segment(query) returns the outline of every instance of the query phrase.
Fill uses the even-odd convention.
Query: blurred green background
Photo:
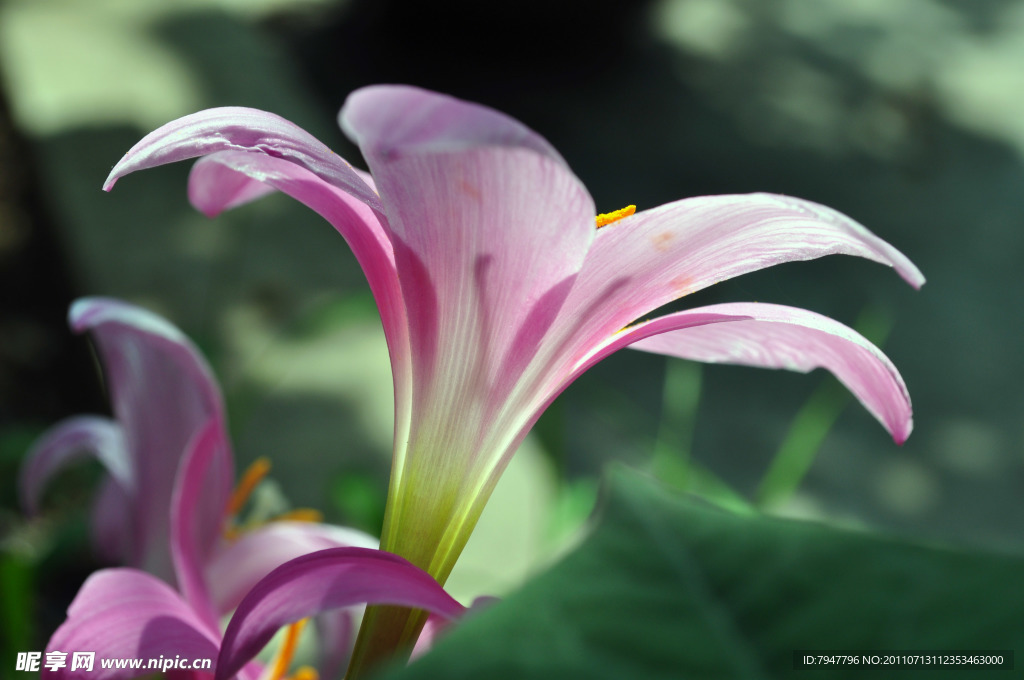
[[[816,200],[849,214],[910,256],[930,280],[917,294],[884,267],[845,257],[785,265],[727,282],[680,301],[681,306],[752,300],[805,307],[853,325],[880,344],[902,373],[915,403],[916,430],[902,448],[828,376],[690,365],[640,353],[620,352],[585,375],[544,416],[499,488],[451,583],[459,597],[507,590],[552,557],[589,510],[603,463],[614,458],[652,469],[670,484],[785,515],[821,519],[934,541],[1020,552],[1024,475],[1024,359],[1020,354],[1024,202],[1024,3],[1013,0],[648,0],[643,2],[524,0],[499,6],[463,1],[329,0],[0,0],[0,603],[7,650],[41,649],[92,564],[83,523],[96,469],[84,465],[58,480],[42,517],[27,521],[17,509],[15,483],[19,461],[35,436],[63,416],[108,410],[88,343],[68,333],[64,319],[69,302],[80,295],[120,296],[168,316],[204,348],[224,386],[240,467],[262,454],[271,457],[280,493],[294,504],[323,508],[331,520],[377,530],[390,460],[392,405],[386,349],[369,291],[345,243],[312,212],[277,195],[210,221],[190,209],[185,197],[186,163],[125,178],[109,196],[99,189],[110,168],[143,134],[168,120],[209,106],[242,105],[270,110],[296,122],[358,165],[358,153],[334,125],[336,112],[351,89],[377,82],[406,82],[487,104],[519,118],[550,140],[588,186],[602,212],[634,202],[641,210],[690,195],[770,191]]]

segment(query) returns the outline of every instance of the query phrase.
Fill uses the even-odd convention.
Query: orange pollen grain
[[[605,213],[597,215],[595,219],[596,223],[596,228],[601,228],[625,218],[634,214],[636,209],[636,205],[628,205],[628,206],[610,213]]]
[[[303,619],[294,623],[289,626],[270,675],[268,676],[268,680],[285,680],[285,674],[291,662],[294,655],[299,637],[308,619]],[[297,675],[306,669],[305,667],[298,670]]]
[[[230,517],[235,517],[244,506],[252,492],[262,479],[269,473],[271,466],[269,459],[262,457],[254,461],[246,470],[233,492],[226,507],[226,514]]]

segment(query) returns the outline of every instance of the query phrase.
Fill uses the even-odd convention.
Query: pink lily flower
[[[326,667],[337,669],[348,655],[354,631],[350,606],[369,602],[415,606],[451,621],[465,611],[429,576],[394,555],[371,549],[378,541],[359,531],[312,522],[287,520],[239,529],[232,525],[244,495],[230,493],[233,465],[219,390],[206,363],[189,339],[167,321],[140,308],[114,300],[88,297],[73,304],[70,314],[72,328],[91,331],[99,347],[117,420],[91,416],[68,419],[43,436],[30,454],[22,473],[23,499],[33,509],[46,479],[77,456],[90,453],[102,461],[112,473],[105,489],[115,488],[117,505],[99,504],[97,534],[126,561],[147,554],[165,556],[170,577],[136,568],[103,569],[86,580],[68,611],[68,620],[53,634],[46,651],[89,650],[100,659],[217,659],[221,646],[220,618],[235,609],[257,582],[288,604],[288,612],[306,612],[286,621],[264,606],[264,615],[240,616],[248,631],[256,628],[262,642],[233,652],[231,676],[254,680],[266,670],[248,662],[281,626],[326,611]],[[344,584],[309,607],[310,582],[263,578],[282,564],[311,553],[320,554],[319,564]],[[149,672],[128,668],[71,669],[70,665],[42,672],[46,678],[128,678]],[[158,463],[170,468],[168,480],[152,476],[147,487],[142,471]],[[283,676],[291,650],[286,644],[275,680]],[[250,473],[239,487],[245,493],[259,480]],[[141,558],[136,564],[151,566],[158,560]],[[307,610],[295,610],[295,603],[306,601]],[[184,678],[193,674],[171,670]],[[163,517],[164,523],[144,523]]]
[[[285,562],[260,580],[251,580],[255,569],[267,563],[269,557],[241,551],[254,565],[243,559],[233,560],[233,576],[245,584],[239,588],[248,593],[241,601],[223,635],[216,614],[221,608],[202,578],[197,548],[199,521],[196,498],[220,448],[221,433],[217,422],[212,420],[191,445],[182,466],[175,489],[170,550],[173,556],[179,591],[153,575],[133,568],[102,569],[88,578],[68,610],[68,617],[50,639],[46,653],[84,649],[96,653],[93,668],[64,667],[43,670],[42,677],[57,680],[125,680],[152,673],[152,668],[103,667],[103,661],[123,659],[159,660],[210,661],[205,670],[174,666],[161,668],[170,678],[191,679],[209,678],[251,680],[317,680],[318,672],[305,666],[287,676],[297,637],[307,617],[318,614],[341,614],[347,624],[348,607],[369,603],[397,605],[424,610],[447,622],[461,617],[467,610],[454,600],[428,574],[398,557],[379,550],[356,547],[338,547],[316,550]],[[279,629],[289,623],[289,629],[275,662],[267,668],[251,660]],[[333,618],[327,620],[334,628],[326,656],[347,652],[353,629]],[[340,669],[339,659],[329,658],[328,668]]]
[[[549,142],[517,121],[488,108],[407,86],[373,86],[351,93],[340,114],[340,126],[359,147],[372,175],[358,171],[302,129],[272,114],[245,108],[217,108],[181,118],[147,135],[111,170],[105,189],[130,172],[201,155],[189,180],[189,200],[210,217],[276,189],[290,195],[324,216],[348,242],[365,273],[379,308],[392,362],[395,393],[395,450],[381,548],[405,557],[444,584],[503,469],[540,414],[565,387],[596,362],[624,346],[694,360],[806,371],[821,367],[833,372],[900,443],[912,431],[911,401],[901,376],[883,353],[847,326],[812,312],[777,305],[750,303],[720,304],[636,322],[667,303],[725,279],[779,263],[836,254],[857,255],[892,267],[915,288],[925,280],[908,258],[850,218],[819,204],[770,194],[695,197],[634,213],[632,207],[598,216],[593,199]],[[363,651],[368,660],[414,638],[418,625],[393,612],[364,618],[363,631],[377,651]]]
[[[169,545],[171,499],[176,473],[190,442],[210,420],[224,421],[222,398],[208,365],[188,339],[180,331],[161,317],[119,301],[99,298],[84,298],[74,303],[69,312],[69,324],[76,333],[90,332],[98,350],[115,418],[88,415],[68,418],[41,436],[23,462],[19,487],[23,508],[34,515],[46,482],[64,467],[82,456],[93,456],[103,464],[108,473],[95,504],[92,527],[96,551],[106,560],[139,568],[174,582]],[[230,493],[234,471],[229,444],[225,439],[200,496],[203,516],[220,517]],[[203,543],[210,546],[220,530],[219,522],[211,522]]]
[[[238,534],[237,540],[225,540],[245,497],[232,494],[234,464],[220,390],[206,361],[188,338],[165,319],[136,306],[112,299],[84,297],[73,304],[68,315],[71,327],[78,332],[90,331],[98,348],[115,417],[76,416],[57,424],[41,437],[28,454],[21,470],[20,489],[25,510],[35,513],[44,485],[55,473],[79,457],[93,455],[109,472],[94,511],[93,531],[99,553],[112,561],[139,568],[173,585],[180,576],[172,548],[174,525],[196,524],[191,561],[202,565],[203,579],[209,581],[218,598],[220,613],[233,609],[249,586],[282,562],[309,551],[341,545],[376,547],[377,541],[363,532],[306,521],[272,522]],[[201,477],[181,488],[189,492],[184,506],[174,495],[193,445],[208,428],[214,428],[217,436],[210,440],[210,461]],[[249,479],[249,491],[258,479]]]

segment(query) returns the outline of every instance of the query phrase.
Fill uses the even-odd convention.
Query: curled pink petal
[[[195,164],[189,178],[189,194],[194,205],[203,212],[211,215],[257,195],[257,187],[279,190],[308,206],[326,219],[345,238],[365,273],[378,305],[390,343],[400,346],[404,343],[404,308],[389,231],[374,212],[360,202],[303,167],[279,158],[251,152],[223,151],[204,157]]]
[[[91,456],[100,461],[114,480],[126,493],[133,494],[135,490],[135,474],[133,462],[126,449],[123,430],[118,424],[108,418],[96,416],[79,416],[66,419],[50,429],[40,437],[27,454],[20,472],[19,487],[22,507],[29,513],[35,514],[44,487],[51,477],[76,459]]]
[[[216,680],[225,680],[262,649],[278,629],[285,625],[327,610],[358,604],[388,604],[420,609],[451,619],[457,618],[465,611],[434,579],[402,558],[382,551],[359,548],[334,548],[303,556],[284,564],[258,583],[241,602],[225,631],[216,673]]]
[[[283,118],[267,112],[241,107],[223,107],[202,111],[173,121],[150,133],[127,152],[111,171],[104,185],[104,190],[110,191],[119,178],[136,171],[225,150],[253,151],[284,159],[306,168],[335,186],[355,196],[373,208],[379,208],[379,201],[375,193],[360,179],[351,166],[309,133]]]
[[[685,199],[638,213],[600,230],[567,303],[570,308],[589,310],[573,331],[573,348],[590,342],[591,337],[609,335],[674,300],[724,280],[784,262],[807,260],[834,254],[859,256],[893,267],[900,276],[917,289],[924,283],[924,276],[906,256],[855,221],[833,209],[809,201],[773,194],[702,196]]]
[[[818,368],[824,368],[834,374],[888,430],[897,443],[903,443],[910,434],[913,424],[910,397],[903,379],[891,362],[879,349],[853,330],[827,317],[805,310],[778,305],[751,303],[734,303],[716,305],[670,315],[625,331],[622,339],[636,338],[632,348],[705,362],[728,363],[805,372]],[[725,323],[671,330],[673,323],[686,321],[690,314],[725,314],[748,318]]]
[[[102,298],[84,298],[74,303],[69,314],[72,328],[79,332],[89,331],[98,348],[116,419],[123,432],[125,448],[132,462],[134,509],[131,518],[135,554],[129,563],[173,581],[173,573],[168,545],[172,488],[179,464],[194,436],[212,419],[223,421],[224,413],[220,392],[209,366],[195,347],[176,327],[153,313],[117,300]],[[219,516],[223,509],[225,480],[210,478],[209,485],[198,501],[205,516]],[[225,445],[215,469],[231,470],[231,454]]]
[[[391,357],[397,414],[409,414],[412,396],[411,357],[406,304],[399,279],[389,227],[375,211],[306,169],[290,162],[262,154],[236,151],[222,151],[203,158],[195,164],[189,179],[189,194],[196,207],[208,214],[214,214],[256,194],[253,185],[272,187],[303,203],[324,217],[346,240],[366,276],[380,313]],[[396,428],[406,428],[409,416],[396,418]],[[396,430],[396,439],[404,438],[403,430]],[[415,312],[423,307],[415,299]],[[372,181],[366,179],[368,186],[374,187]]]

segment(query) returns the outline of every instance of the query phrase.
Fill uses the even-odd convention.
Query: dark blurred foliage
[[[93,372],[85,344],[72,339],[66,331],[66,302],[74,293],[64,248],[57,240],[29,143],[13,125],[4,93],[0,90],[0,307],[3,311],[0,328],[0,427],[6,428],[17,423],[35,419],[53,419],[70,412],[104,409],[99,390],[89,388]],[[77,387],[70,390],[56,388],[61,382]]]
[[[0,90],[0,311],[0,501],[0,540],[6,542],[0,555],[0,597],[6,602],[0,613],[4,642],[0,647],[5,673],[14,666],[8,663],[7,653],[28,648],[35,642],[32,627],[40,614],[40,629],[50,630],[61,621],[64,607],[94,565],[82,556],[84,523],[69,521],[69,528],[57,528],[60,546],[38,565],[6,550],[17,519],[16,479],[21,459],[27,447],[41,431],[40,425],[75,412],[103,412],[105,408],[87,345],[66,332],[66,305],[73,292],[64,251],[55,238],[52,221],[29,144],[12,123],[4,91]],[[64,480],[64,513],[80,513],[95,475],[81,473]],[[38,613],[32,593],[37,578],[47,584],[56,606]]]

